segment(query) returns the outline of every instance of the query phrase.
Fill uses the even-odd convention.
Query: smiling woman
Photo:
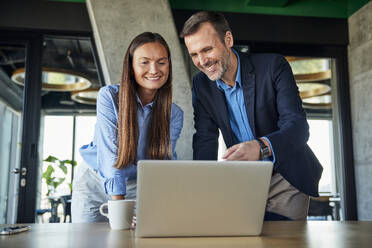
[[[110,199],[136,199],[137,161],[143,159],[177,159],[175,147],[183,125],[183,111],[176,105],[172,103],[172,67],[170,51],[166,42],[159,34],[146,32],[135,37],[127,50],[124,60],[122,77],[119,85],[110,85],[100,89],[97,100],[97,121],[95,127],[95,136],[92,142],[80,148],[80,153],[84,161],[77,169],[73,185],[72,206],[72,222],[90,222],[107,221],[106,217],[99,214],[99,207]]]

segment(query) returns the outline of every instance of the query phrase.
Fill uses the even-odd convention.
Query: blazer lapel
[[[213,97],[213,101],[216,105],[215,106],[215,110],[217,114],[217,117],[220,121],[220,127],[221,131],[223,134],[226,144],[228,148],[237,142],[234,142],[234,138],[230,123],[229,116],[229,114],[226,101],[225,94],[220,90],[218,88],[215,81],[211,81],[210,84],[212,85],[211,87]]]
[[[249,60],[249,58],[246,54],[239,53],[239,55],[241,66],[241,76],[243,92],[246,111],[247,116],[250,127],[254,136],[255,138],[256,136],[255,125],[255,112],[254,114],[255,106],[255,74],[253,74],[253,67]]]

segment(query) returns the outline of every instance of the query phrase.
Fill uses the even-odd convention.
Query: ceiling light
[[[318,81],[329,80],[331,77],[331,73],[330,69],[325,71],[313,73],[299,74],[295,74],[294,76],[297,83],[302,82],[311,82]]]
[[[84,104],[95,105],[96,103],[98,92],[99,89],[88,89],[86,90],[79,91],[73,92],[71,92],[71,99],[79,103]]]
[[[317,96],[328,94],[331,92],[331,86],[323,81],[328,81],[331,77],[331,71],[329,70],[325,70],[327,71],[313,73],[301,74],[296,74],[294,75],[297,85],[299,89],[301,98],[304,99]]]
[[[303,103],[304,107],[309,108],[313,108],[320,109],[318,108],[325,109],[331,109],[332,105],[332,99],[330,94],[326,94],[326,95],[312,97],[310,98],[303,99]]]
[[[42,90],[51,91],[74,91],[87,89],[91,86],[91,82],[83,75],[79,73],[72,71],[62,69],[43,67],[42,70]],[[25,68],[21,68],[14,71],[11,77],[14,82],[20,85],[24,86]]]
[[[331,92],[331,88],[329,85],[322,83],[313,83],[307,82],[305,83],[297,83],[300,93],[300,97],[303,99],[311,98],[312,97],[319,96],[323,95],[328,94]]]

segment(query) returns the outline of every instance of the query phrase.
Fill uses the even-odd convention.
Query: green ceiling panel
[[[289,2],[289,0],[246,0],[245,3],[248,6],[254,6],[271,7],[282,7],[286,6]]]
[[[348,3],[348,9],[347,11],[348,17],[355,13],[357,11],[370,1],[371,0],[349,0]]]
[[[342,18],[346,18],[348,17],[364,5],[370,1],[368,0],[291,0],[285,1],[279,0],[277,1],[283,5],[275,4],[274,1],[266,0],[208,0],[201,1],[197,0],[170,0],[171,8],[178,9],[201,10],[217,11],[242,13],[263,14],[279,15],[302,16],[323,17]],[[248,3],[253,1],[254,5]],[[288,2],[285,4],[282,2]],[[260,2],[262,3],[260,7]]]
[[[203,10],[227,12],[262,14],[278,15],[301,16],[321,17],[340,18],[346,18],[350,16],[371,0],[169,0],[170,4],[173,9],[196,10]],[[85,2],[85,0],[50,0],[53,1],[76,2]]]

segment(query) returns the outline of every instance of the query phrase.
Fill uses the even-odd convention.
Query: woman
[[[97,100],[97,119],[93,142],[80,148],[80,153],[85,161],[78,168],[73,184],[72,205],[72,222],[93,222],[108,221],[99,212],[100,205],[111,199],[136,199],[136,182],[137,170],[136,161],[143,159],[176,159],[175,146],[183,125],[183,112],[176,104],[172,103],[172,71],[170,50],[164,39],[157,33],[144,32],[133,39],[127,50],[124,60],[122,77],[119,85],[109,85],[100,89]]]

